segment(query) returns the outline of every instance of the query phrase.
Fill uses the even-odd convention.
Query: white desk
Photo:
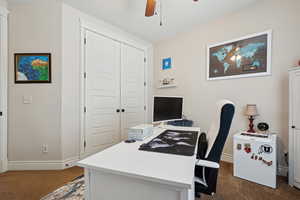
[[[140,145],[149,141],[167,129],[180,130],[200,131],[200,128],[192,127],[181,127],[167,126],[164,129],[160,128],[154,128],[154,135],[142,142],[138,142],[129,144],[122,142],[105,150],[78,162],[78,165],[85,168],[85,188],[86,186],[85,197],[88,200],[116,200],[120,199],[125,200],[190,200],[194,199],[194,170],[196,159],[196,155],[191,157],[143,151],[138,150]]]

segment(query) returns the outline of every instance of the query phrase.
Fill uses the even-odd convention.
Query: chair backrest
[[[207,135],[208,139],[208,148],[205,156],[206,160],[214,161],[219,163],[224,146],[229,133],[234,114],[235,110],[235,106],[234,105],[231,101],[226,100],[222,100],[217,103],[217,108],[216,113],[210,128]]]

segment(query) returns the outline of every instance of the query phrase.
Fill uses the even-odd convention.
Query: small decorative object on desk
[[[253,121],[254,121],[254,117],[259,115],[257,111],[257,108],[255,104],[248,104],[247,107],[245,115],[248,116],[249,122],[250,122],[249,125],[249,130],[247,132],[251,133],[255,133]]]
[[[151,136],[152,136],[153,132],[153,125],[149,124],[142,124],[137,126],[129,128],[128,133],[128,140],[124,142],[128,143],[132,143],[136,141],[142,141],[147,138]]]
[[[269,125],[267,123],[263,122],[262,122],[258,124],[257,127],[259,131],[266,134],[269,129]]]

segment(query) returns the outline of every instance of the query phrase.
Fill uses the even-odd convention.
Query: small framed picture
[[[16,84],[27,83],[51,83],[51,54],[49,53],[17,53],[13,56],[15,56],[15,82]]]
[[[173,68],[172,67],[172,60],[169,56],[169,58],[164,58],[162,61],[162,70],[165,70]]]

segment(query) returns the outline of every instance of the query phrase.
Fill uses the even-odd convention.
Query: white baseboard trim
[[[8,161],[8,169],[9,171],[13,171],[40,170],[61,170],[74,166],[74,164],[79,160],[76,156],[76,158],[72,158],[61,161],[55,161],[57,160],[49,161]]]
[[[59,170],[63,169],[63,165],[61,161],[9,161],[8,164],[8,170],[11,171],[32,170]]]
[[[70,168],[70,167],[74,167],[77,161],[78,162],[80,159],[77,157],[73,157],[75,158],[70,158],[63,161],[63,169]]]
[[[7,167],[8,161],[6,160],[0,160],[0,173],[6,172],[8,169],[8,165]]]
[[[232,163],[233,163],[233,156],[232,155],[227,153],[223,153],[221,157],[221,160],[225,162]]]

